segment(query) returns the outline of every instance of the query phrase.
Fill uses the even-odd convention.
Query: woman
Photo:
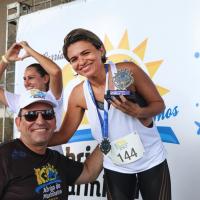
[[[77,85],[73,90],[69,98],[68,107],[64,120],[58,134],[55,134],[51,144],[58,144],[66,142],[74,133],[80,124],[85,111],[88,110],[88,117],[93,136],[97,140],[104,155],[104,166],[105,176],[108,186],[108,195],[111,199],[118,200],[132,200],[136,195],[137,187],[139,187],[140,192],[144,200],[171,200],[171,194],[170,176],[166,159],[166,152],[162,143],[158,132],[152,118],[164,110],[165,106],[163,101],[151,79],[146,75],[142,69],[135,64],[130,62],[126,62],[105,64],[106,60],[106,52],[102,41],[93,33],[84,29],[74,29],[64,39],[63,53],[65,57],[70,63],[77,74],[84,76],[86,80]],[[123,84],[131,91],[133,96],[139,97],[142,96],[146,103],[146,105],[141,106],[139,99],[129,100],[130,95],[109,96],[108,104],[104,98],[104,95],[117,89],[115,85],[120,86],[121,83],[121,91],[116,91],[122,95],[124,91]]]
[[[57,128],[59,128],[61,123],[62,109],[63,104],[62,95],[62,72],[59,66],[52,61],[48,58],[42,55],[30,47],[27,42],[23,41],[18,43],[14,43],[8,50],[2,58],[0,62],[0,77],[2,77],[3,73],[8,66],[10,62],[18,61],[31,56],[39,63],[30,64],[25,70],[23,80],[24,78],[24,86],[27,90],[30,89],[38,89],[44,91],[48,91],[57,101],[58,105],[56,109],[57,124]],[[4,105],[10,108],[11,112],[17,113],[18,109],[18,103],[20,94],[15,94],[0,88],[0,102]],[[63,153],[61,146],[52,147],[61,153]],[[19,56],[20,52],[24,48],[25,54],[21,57]]]

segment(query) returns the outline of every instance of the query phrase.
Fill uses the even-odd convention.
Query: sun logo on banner
[[[126,30],[125,32],[121,39],[117,48],[114,48],[107,35],[105,36],[104,43],[107,53],[108,60],[113,62],[114,63],[122,62],[127,61],[133,62],[140,66],[150,77],[152,80],[156,73],[163,61],[164,60],[158,60],[144,63],[145,51],[146,51],[148,39],[146,39],[139,44],[132,50],[129,48],[129,44],[128,33]],[[169,92],[169,90],[156,84],[157,89],[162,96]]]
[[[115,63],[127,61],[136,63],[139,66],[147,73],[152,80],[153,80],[154,77],[159,68],[163,62],[163,60],[157,60],[146,62],[144,62],[145,54],[145,53],[147,46],[148,39],[145,39],[134,48],[131,50],[129,46],[129,42],[128,33],[126,29],[119,43],[117,48],[116,48],[112,45],[111,41],[107,35],[105,35],[104,42],[107,54],[106,54],[108,62],[112,62]],[[69,90],[70,92],[69,85],[67,85],[71,82],[72,84],[81,82],[84,78],[80,76],[74,77],[75,73],[69,63],[63,69],[63,73],[64,79],[63,81],[65,89]],[[73,142],[78,141],[93,140],[90,129],[85,128],[87,129],[79,130],[78,130],[75,135],[70,141]],[[161,96],[166,95],[169,91],[169,90],[161,86],[156,83],[156,87]],[[88,121],[86,115],[85,115],[81,124],[83,126],[88,124]],[[84,134],[84,139],[83,137]]]

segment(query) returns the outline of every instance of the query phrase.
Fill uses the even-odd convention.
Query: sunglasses
[[[50,110],[41,110],[29,111],[23,115],[18,116],[20,117],[24,117],[26,121],[31,122],[36,121],[39,115],[40,112],[44,120],[51,120],[55,118],[55,113],[53,109],[48,109]]]

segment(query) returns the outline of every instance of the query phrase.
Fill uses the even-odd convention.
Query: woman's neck
[[[100,69],[96,75],[97,76],[90,77],[92,78],[88,78],[88,79],[93,87],[103,87],[105,86],[106,78],[105,66],[103,64]]]

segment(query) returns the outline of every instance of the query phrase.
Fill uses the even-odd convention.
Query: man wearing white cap
[[[48,93],[37,90],[27,90],[21,97],[19,104],[19,109],[18,117],[16,117],[15,122],[20,133],[21,133],[20,138],[0,145],[0,200],[25,200],[29,199],[34,200],[47,199],[68,200],[68,195],[67,186],[75,184],[87,183],[95,180],[101,171],[102,167],[102,155],[98,147],[94,151],[86,160],[84,163],[81,163],[71,160],[55,151],[47,148],[48,143],[56,127],[56,122],[54,110],[56,103]]]

